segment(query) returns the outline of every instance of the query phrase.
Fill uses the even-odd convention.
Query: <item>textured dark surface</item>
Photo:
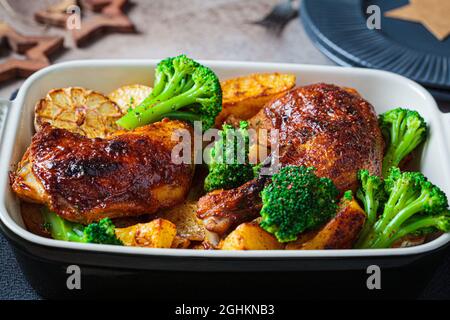
[[[9,299],[7,300],[18,299],[24,300],[33,299],[41,299],[38,295],[28,283],[24,277],[19,267],[12,251],[6,239],[0,233],[0,299]]]
[[[442,263],[435,272],[433,277],[429,284],[425,289],[420,298],[427,299],[443,299],[447,300],[450,299],[450,250],[447,248],[445,257]]]

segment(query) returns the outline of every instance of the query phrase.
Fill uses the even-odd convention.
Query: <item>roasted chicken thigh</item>
[[[131,131],[121,131],[105,139],[90,139],[75,133],[45,125],[33,138],[31,144],[15,172],[11,174],[12,185],[13,189],[21,199],[48,205],[51,210],[68,220],[83,223],[88,223],[107,217],[111,218],[154,213],[160,209],[169,207],[183,201],[190,187],[194,169],[193,164],[176,164],[171,159],[173,147],[179,142],[172,139],[172,134],[178,130],[191,130],[190,126],[183,121],[160,121]]]
[[[296,88],[268,103],[259,113],[249,120],[254,129],[278,130],[279,161],[282,166],[289,165],[315,167],[317,176],[330,178],[341,192],[357,188],[357,172],[361,169],[368,169],[371,174],[380,175],[383,155],[384,142],[373,107],[355,91],[328,84],[315,84]],[[199,200],[198,216],[203,219],[208,230],[222,234],[227,232],[233,226],[256,217],[259,213],[257,209],[261,202],[259,194],[267,181],[267,177],[260,177],[233,190],[216,190],[206,195]],[[251,198],[252,205],[244,208]]]
[[[372,174],[380,175],[383,155],[384,144],[382,135],[378,125],[377,116],[372,105],[364,99],[354,90],[323,83],[297,88],[268,104],[254,117],[250,121],[255,129],[278,130],[279,134],[279,160],[282,165],[291,165],[313,167],[317,169],[316,175],[332,179],[338,189],[344,191],[357,188],[356,172],[361,169],[368,169]]]

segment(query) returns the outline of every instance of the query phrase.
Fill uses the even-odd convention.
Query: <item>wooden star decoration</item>
[[[82,2],[83,7],[87,8],[92,11],[96,12],[100,12],[102,9],[111,4],[112,0],[81,0]],[[128,1],[116,1],[115,5],[116,9],[118,4],[121,11],[125,5],[126,5]]]
[[[450,35],[450,1],[446,0],[445,1],[439,0],[410,0],[410,4],[385,12],[385,16],[392,18],[395,18],[420,23],[432,33],[438,40],[442,41]]]
[[[75,0],[64,0],[56,4],[45,9],[35,12],[34,16],[36,21],[42,24],[55,26],[58,27],[65,28],[67,20],[70,16],[67,12],[67,8],[71,6],[78,5],[78,2]]]
[[[10,48],[12,52],[25,55],[25,59],[12,58],[8,58],[0,64],[0,82],[6,81],[11,79],[27,77],[36,71],[49,65],[50,63],[48,56],[55,52],[63,47],[63,38],[51,36],[46,37],[38,36],[25,36],[15,30],[5,23],[0,21],[0,46],[5,46]]]
[[[103,34],[107,32],[132,33],[136,32],[135,26],[124,13],[124,8],[128,1],[126,0],[110,0],[108,5],[104,6],[101,10],[99,15],[95,15],[93,18],[81,23],[81,29],[74,29],[72,33],[75,43],[79,46],[83,46],[89,42],[94,37],[100,34]],[[96,2],[92,0],[86,2]]]
[[[35,18],[38,22],[60,27],[66,27],[66,22],[69,16],[65,10],[71,5],[80,4],[83,9],[98,13],[89,18],[81,20],[80,29],[72,29],[72,35],[73,39],[76,46],[81,47],[86,45],[94,38],[101,34],[114,32],[123,33],[132,33],[136,32],[135,26],[130,20],[124,12],[124,7],[128,4],[128,0],[83,0],[79,1],[69,0],[64,0],[60,3],[44,10],[39,11],[35,14]]]

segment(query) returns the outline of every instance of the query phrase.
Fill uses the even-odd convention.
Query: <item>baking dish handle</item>
[[[10,105],[11,105],[12,101],[4,99],[0,99],[0,147],[2,143],[3,138],[2,140],[4,129],[6,125],[6,120]]]

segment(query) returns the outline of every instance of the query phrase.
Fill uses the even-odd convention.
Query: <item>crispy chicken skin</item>
[[[260,194],[265,185],[267,179],[254,179],[248,182],[241,187],[229,190],[215,190],[209,193],[205,196],[199,199],[198,205],[197,216],[202,219],[206,229],[220,234],[224,234],[228,230],[244,222],[252,219],[259,214],[262,206]]]
[[[284,95],[268,103],[259,113],[249,120],[253,128],[271,130],[276,128],[279,132],[279,160],[281,165],[312,166],[317,169],[316,174],[321,177],[330,177],[341,192],[357,188],[357,171],[361,169],[368,169],[372,173],[380,176],[384,145],[382,136],[373,107],[355,91],[328,84],[320,83],[293,89]],[[241,218],[236,218],[236,209],[233,205],[239,206],[247,201],[235,196],[261,201],[258,195],[253,194],[262,191],[255,188],[248,188],[256,183],[250,182],[234,190],[218,190],[204,196],[199,202],[198,215],[209,222],[206,225],[209,230],[220,233],[225,233],[238,219],[240,223],[254,218],[259,214],[253,209],[257,203],[253,203],[248,211],[240,209]],[[207,204],[214,202],[214,206],[208,207]],[[214,224],[213,220],[221,222]]]
[[[172,148],[179,142],[172,140],[172,134],[179,129],[191,130],[191,126],[179,121],[162,121],[130,131],[121,131],[106,139],[90,139],[63,129],[58,129],[46,124],[34,137],[17,170],[12,176],[12,187],[19,197],[29,201],[46,204],[58,214],[68,220],[83,223],[88,223],[107,217],[112,218],[154,213],[159,209],[169,207],[183,201],[190,187],[194,169],[194,165],[182,164],[175,164],[171,159]]]
[[[356,173],[360,169],[367,169],[372,173],[380,176],[384,145],[383,138],[378,125],[377,116],[372,105],[362,98],[354,90],[344,89],[334,85],[320,83],[294,89],[282,97],[271,102],[256,115],[251,121],[256,129],[279,130],[280,156],[281,165],[314,166],[317,170],[318,176],[331,178],[340,191],[353,190],[357,187]]]

